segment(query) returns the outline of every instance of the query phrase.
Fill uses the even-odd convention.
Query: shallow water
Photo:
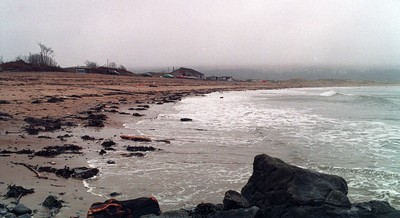
[[[163,210],[192,206],[202,202],[221,203],[225,192],[230,189],[240,191],[252,173],[252,163],[255,155],[263,153],[280,158],[288,163],[326,173],[335,174],[345,178],[349,186],[349,196],[352,201],[387,200],[396,208],[400,208],[400,155],[400,87],[353,87],[349,88],[313,88],[213,93],[203,97],[192,97],[184,99],[170,108],[154,105],[151,109],[159,112],[157,119],[145,119],[136,123],[127,123],[126,127],[153,138],[171,140],[171,144],[143,143],[139,145],[150,145],[164,149],[162,151],[149,153],[143,158],[122,158],[117,155],[106,157],[116,161],[116,165],[106,165],[104,159],[94,159],[88,162],[93,166],[101,168],[101,174],[98,178],[87,181],[94,194],[106,195],[114,191],[124,193],[123,198],[129,198],[153,195],[159,200]],[[179,122],[182,117],[192,118],[194,122]]]

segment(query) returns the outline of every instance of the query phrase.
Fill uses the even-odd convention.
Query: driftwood
[[[39,172],[29,165],[24,163],[12,162],[13,164],[17,165],[21,165],[27,168],[31,171],[35,173],[37,178],[42,179],[49,179],[48,177],[44,176],[42,176]]]
[[[136,136],[124,135],[119,136],[123,139],[128,140],[142,142],[150,142],[153,141],[149,138],[144,136]]]
[[[50,184],[51,186],[56,187],[67,187],[64,185],[62,185]]]

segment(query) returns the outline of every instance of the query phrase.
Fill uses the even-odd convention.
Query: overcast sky
[[[100,64],[105,64],[107,59],[128,67],[171,66],[202,66],[299,64],[362,65],[400,65],[400,0],[394,0],[215,0],[108,0],[0,0],[0,55],[6,60],[13,60],[16,56],[39,52],[38,41],[54,49],[56,61],[63,67],[81,65],[87,60],[95,61]]]

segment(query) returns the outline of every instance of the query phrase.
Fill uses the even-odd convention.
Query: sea
[[[150,108],[158,116],[133,122],[127,121],[126,128],[153,139],[170,139],[170,144],[152,142],[148,143],[136,143],[135,145],[153,146],[163,150],[152,152],[148,152],[145,157],[136,157],[128,158],[117,155],[108,158],[116,161],[114,165],[106,164],[103,158],[89,160],[90,166],[100,168],[101,173],[98,177],[85,181],[91,192],[105,197],[112,192],[122,193],[121,200],[145,196],[153,196],[158,198],[162,210],[168,210],[195,206],[201,202],[221,203],[227,190],[239,191],[247,182],[252,173],[252,164],[256,154],[267,154],[281,159],[290,164],[324,173],[337,175],[342,177],[348,182],[350,202],[358,202],[376,200],[388,201],[394,208],[400,209],[400,86],[369,86],[359,87],[299,88],[269,90],[216,92],[202,96],[188,97],[177,103],[166,105],[155,105]],[[181,122],[180,118],[192,118],[192,122]]]

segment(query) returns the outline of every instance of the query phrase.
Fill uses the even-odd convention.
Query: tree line
[[[15,58],[15,61],[19,61],[21,60],[33,65],[41,67],[58,67],[56,62],[54,58],[55,56],[54,50],[52,48],[45,45],[41,43],[38,43],[38,44],[40,48],[40,52],[38,53],[29,53],[29,55],[20,55]],[[116,66],[118,65],[114,62],[108,62],[107,60],[107,64],[103,67],[118,69],[121,69],[126,70],[126,68],[122,65]],[[84,63],[86,67],[93,68],[97,68],[101,66],[96,63],[98,62],[86,60]],[[0,56],[0,64],[5,63],[3,56]]]
[[[24,56],[20,55],[16,57],[16,61],[21,60],[22,60],[30,64],[39,66],[48,67],[56,67],[57,63],[54,58],[55,54],[53,49],[41,43],[38,43],[38,44],[40,48],[40,52],[31,54],[31,52],[28,56]]]
[[[126,68],[122,65],[121,64],[118,68],[117,65],[115,62],[111,62],[107,63],[104,67],[105,67],[117,69],[121,69],[126,70]],[[91,68],[96,68],[101,66],[96,63],[98,62],[86,60],[84,63],[86,67]]]

